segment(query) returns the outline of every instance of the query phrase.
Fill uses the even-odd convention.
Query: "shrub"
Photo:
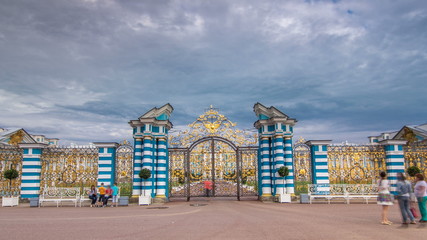
[[[151,171],[149,169],[145,168],[143,168],[139,173],[139,177],[146,180],[146,179],[150,178],[151,174]]]
[[[279,168],[278,171],[280,177],[285,177],[289,175],[289,169],[287,167],[283,166]]]
[[[409,176],[414,177],[417,173],[421,173],[421,170],[416,166],[412,166],[407,168],[407,172]]]

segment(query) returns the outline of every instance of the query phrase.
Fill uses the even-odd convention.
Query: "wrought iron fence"
[[[133,165],[133,156],[134,150],[132,146],[125,140],[116,150],[116,159],[115,168],[116,174],[115,178],[117,183],[120,188],[120,196],[132,196],[132,187]]]
[[[41,172],[41,191],[43,191],[44,187],[87,187],[93,185],[97,186],[98,170],[98,149],[94,147],[52,147],[52,148],[44,148],[41,156],[42,167]]]
[[[169,149],[169,197],[185,197],[188,195],[187,192],[188,170],[187,172],[186,160],[185,160],[188,153],[187,149]]]
[[[238,149],[238,154],[240,157],[239,163],[240,183],[239,181],[240,196],[244,197],[247,196],[256,196],[258,193],[258,180],[257,176],[258,170],[258,161],[257,163],[258,155],[258,147],[243,147]]]
[[[22,161],[23,151],[21,148],[13,146],[0,146],[0,169],[1,173],[0,180],[0,196],[19,195],[20,193],[21,178],[22,172]],[[4,177],[4,171],[14,168],[20,173],[17,179],[10,181]]]
[[[333,145],[328,147],[328,165],[330,184],[368,184],[375,183],[380,171],[386,171],[385,156],[384,146],[379,145]]]
[[[417,142],[404,146],[404,150],[405,166],[407,168],[411,166],[417,166],[422,172],[424,176],[427,176],[427,142]]]
[[[312,183],[311,155],[310,148],[308,145],[304,144],[305,140],[301,138],[294,146],[293,152],[294,166],[294,178],[295,194],[307,193],[308,190],[306,185]]]

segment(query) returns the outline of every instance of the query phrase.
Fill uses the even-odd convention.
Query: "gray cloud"
[[[392,129],[397,129],[406,124],[420,124],[426,122],[427,115],[421,104],[426,101],[427,25],[427,4],[422,1],[313,1],[127,1],[66,0],[60,1],[3,1],[0,13],[0,89],[0,127],[23,127],[33,133],[45,133],[68,142],[117,141],[132,136],[127,120],[135,119],[153,107],[170,102],[176,109],[171,118],[176,127],[190,123],[212,103],[243,128],[250,128],[256,119],[251,107],[257,102],[277,107],[287,114],[300,120],[295,130],[297,135],[308,139],[325,138],[340,141],[365,142],[366,136]]]

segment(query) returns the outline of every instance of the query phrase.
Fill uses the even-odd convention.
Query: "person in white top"
[[[427,211],[426,207],[427,197],[427,184],[424,179],[424,176],[419,173],[415,175],[416,179],[416,184],[414,188],[414,193],[417,198],[418,202],[419,209],[421,214],[421,218],[419,222],[423,223],[427,221]]]
[[[388,176],[385,172],[381,172],[380,175],[381,178],[378,182],[378,194],[377,203],[378,205],[382,205],[382,216],[381,214],[382,219],[381,224],[386,225],[390,225],[393,223],[392,222],[388,220],[388,209],[390,205],[393,205],[393,203],[391,195],[389,191],[389,186],[390,188],[389,182],[386,177]]]

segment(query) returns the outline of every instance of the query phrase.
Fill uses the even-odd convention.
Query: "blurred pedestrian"
[[[411,183],[410,182],[406,180],[406,178],[403,173],[399,172],[398,174],[397,172],[397,180],[398,180],[396,188],[398,201],[402,216],[402,224],[406,225],[409,224],[408,219],[409,218],[411,224],[416,224],[415,219],[410,210],[410,195],[412,191]]]
[[[378,194],[377,203],[378,205],[382,205],[382,219],[381,224],[386,225],[390,225],[393,223],[392,222],[388,220],[388,212],[389,206],[393,205],[393,202],[392,197],[389,191],[390,183],[389,185],[389,180],[386,179],[387,175],[385,172],[381,172],[380,175],[380,179],[378,182]]]
[[[422,222],[427,222],[427,212],[426,208],[427,196],[427,184],[424,179],[424,176],[419,173],[415,175],[417,181],[415,185],[414,190],[415,195],[417,198],[419,209],[421,214],[421,218],[419,222],[424,223]]]

